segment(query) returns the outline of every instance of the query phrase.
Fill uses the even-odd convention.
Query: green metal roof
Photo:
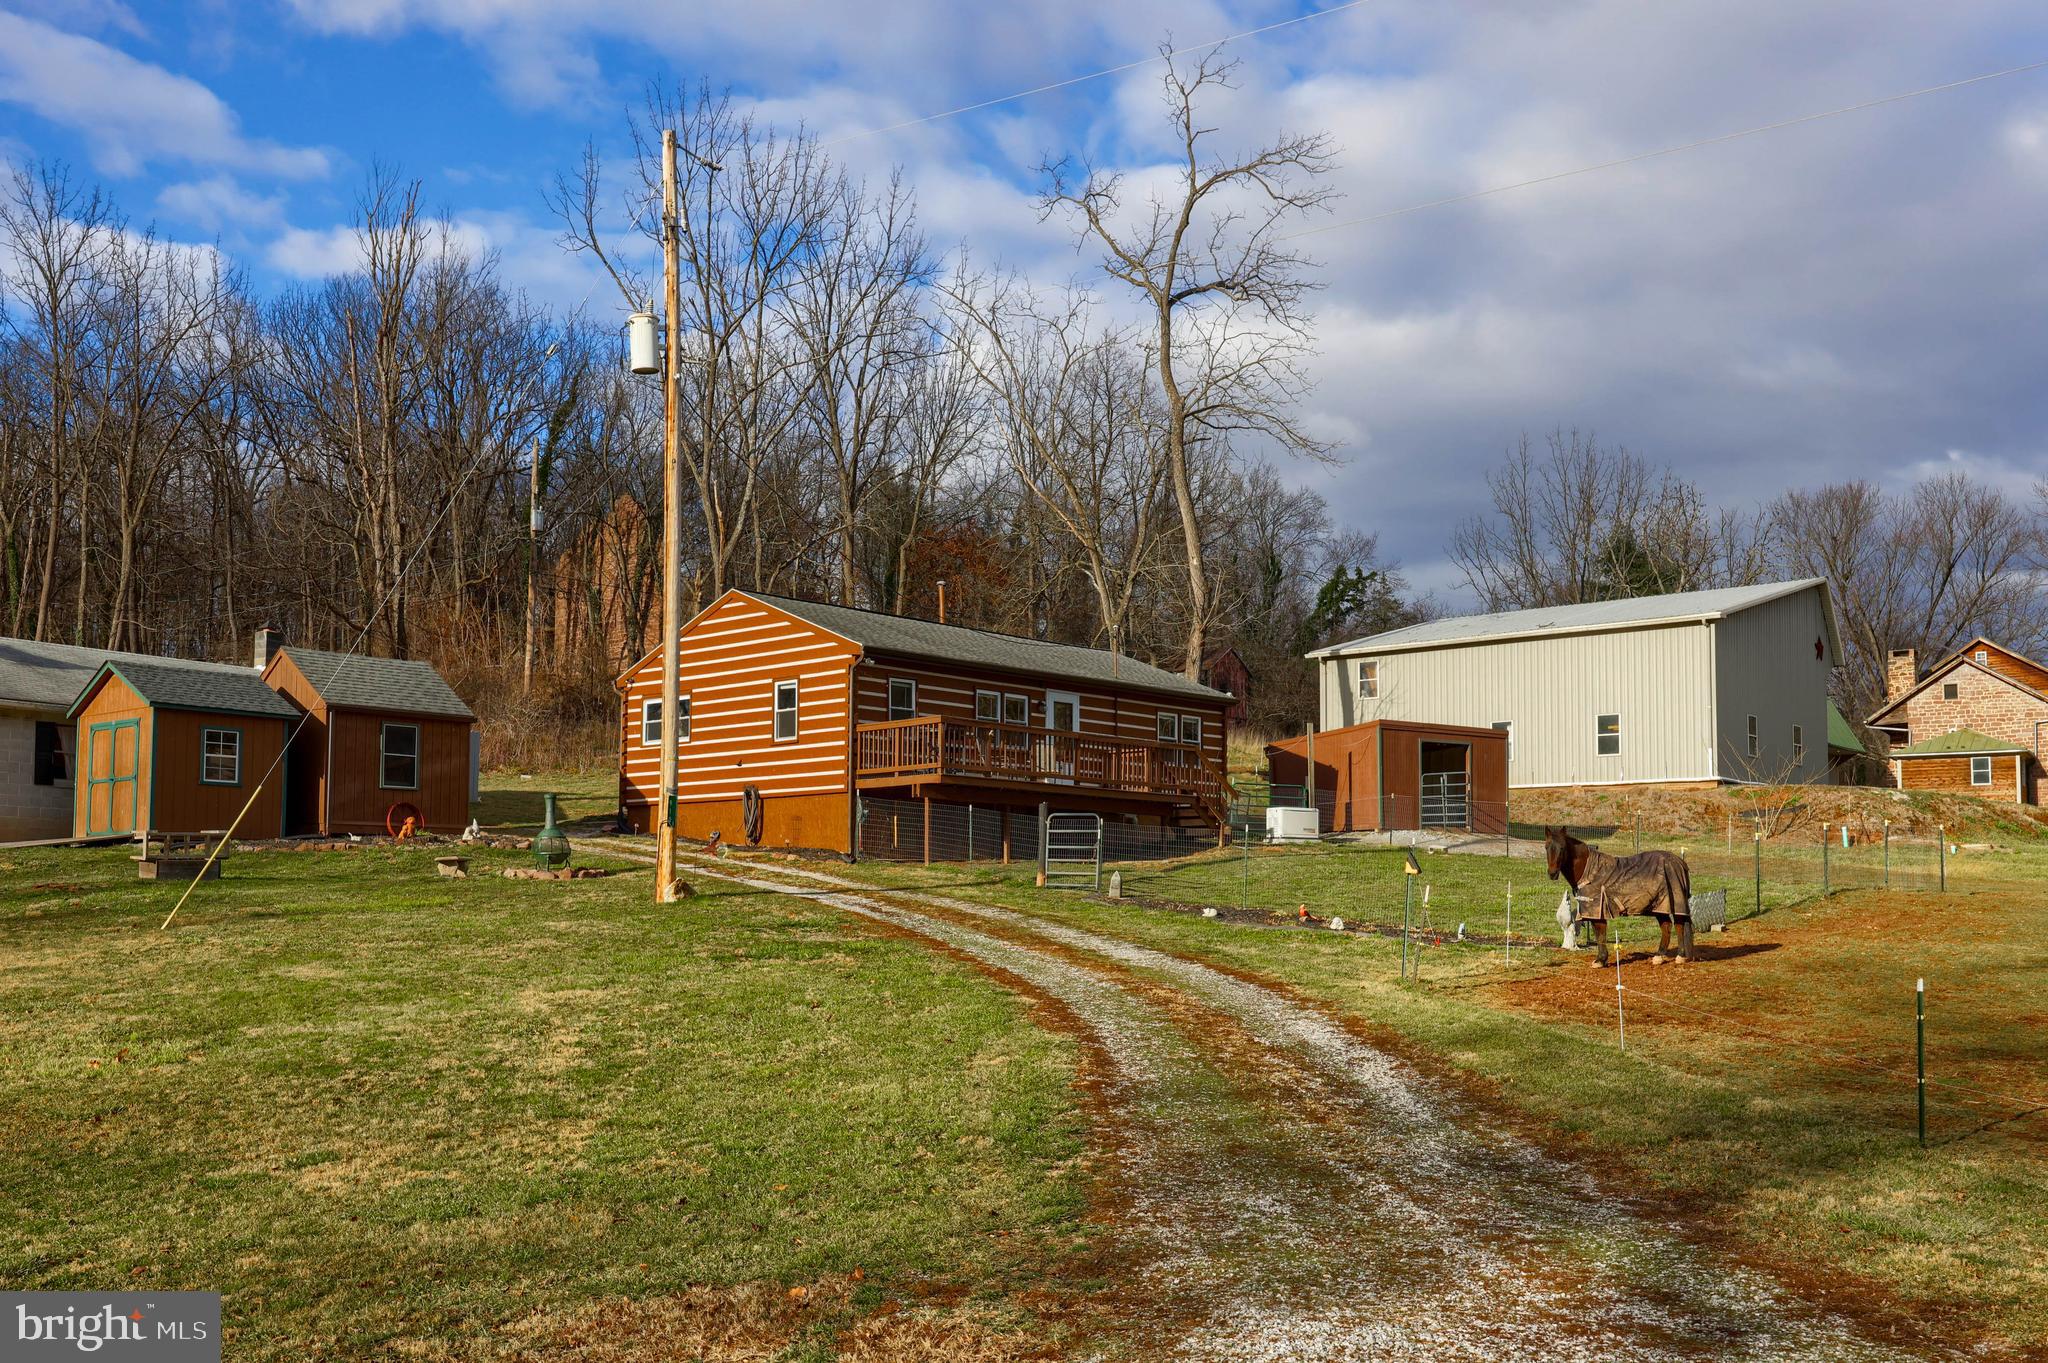
[[[888,614],[749,591],[743,594],[860,645],[863,649],[936,661],[963,663],[1040,677],[1119,686],[1208,701],[1230,700],[1228,693],[1188,681],[1180,675],[1106,650],[1054,643]]]
[[[295,720],[299,712],[291,703],[264,683],[251,667],[125,658],[101,664],[68,711],[74,718],[107,673],[116,675],[153,707]]]
[[[1827,706],[1827,743],[1829,748],[1861,754],[1867,754],[1867,749],[1833,701],[1828,701]]]
[[[2025,747],[2001,741],[1970,729],[1957,729],[1901,747],[1892,749],[1891,756],[1898,757],[2024,753],[2028,751]]]
[[[287,645],[281,652],[292,659],[315,691],[332,708],[473,720],[475,715],[432,666],[424,662],[351,655]]]

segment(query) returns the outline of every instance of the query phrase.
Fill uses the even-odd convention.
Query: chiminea
[[[532,850],[536,865],[542,869],[557,870],[567,867],[571,858],[571,844],[566,834],[561,831],[557,821],[557,796],[551,792],[544,795],[545,807],[544,826],[532,841]]]

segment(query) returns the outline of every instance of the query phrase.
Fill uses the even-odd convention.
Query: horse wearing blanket
[[[1680,925],[1681,935],[1677,958],[1681,963],[1694,957],[1694,938],[1690,907],[1689,868],[1682,857],[1667,851],[1648,851],[1625,857],[1614,857],[1570,835],[1564,827],[1546,828],[1546,856],[1549,878],[1562,879],[1570,886],[1576,906],[1575,921],[1593,923],[1598,950],[1595,965],[1607,964],[1607,925],[1610,918],[1651,915],[1661,926],[1660,943],[1652,962],[1662,964],[1668,957],[1674,920]]]

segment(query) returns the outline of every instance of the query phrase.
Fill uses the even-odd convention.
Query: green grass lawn
[[[1024,1002],[965,967],[807,901],[740,892],[653,906],[644,871],[566,884],[507,881],[494,872],[525,857],[480,851],[470,880],[437,878],[431,851],[366,847],[342,851],[242,853],[194,897],[170,932],[157,929],[180,887],[138,883],[124,851],[16,851],[0,869],[0,1207],[0,1282],[17,1289],[182,1288],[224,1291],[230,1358],[495,1357],[510,1330],[616,1299],[682,1301],[707,1286],[799,1284],[864,1270],[840,1318],[918,1281],[982,1284],[1028,1272],[1050,1237],[1072,1234],[1083,1196],[1065,1166],[1079,1148],[1071,1043],[1032,1024]]]
[[[1375,936],[1249,926],[1029,886],[1029,881],[991,867],[862,865],[856,872],[898,885],[972,887],[1003,903],[1281,981],[1378,1028],[1427,1064],[1449,1066],[1622,1186],[1677,1198],[1688,1219],[1719,1227],[1776,1264],[1831,1280],[1858,1273],[1922,1314],[1962,1313],[1965,1325],[2026,1348],[2048,1349],[2048,1114],[1954,1084],[2037,1098],[2045,1091],[2042,999],[2048,999],[2048,892],[1946,895],[1858,892],[1778,906],[1711,939],[1712,959],[1682,967],[1630,963],[1627,1052],[1618,1051],[1612,976],[1560,951],[1519,951],[1510,965],[1499,946],[1430,946],[1420,951],[1420,986],[1399,981],[1400,942]],[[1399,909],[1399,872],[1384,852],[1274,851],[1271,888],[1350,915],[1361,901]],[[1914,1142],[1913,985],[1923,976],[1930,984],[1931,1150]],[[1498,885],[1501,860],[1441,855],[1423,862],[1446,907]],[[1238,867],[1217,863],[1162,872],[1186,897],[1205,889],[1235,905]],[[1541,877],[1541,864],[1516,863],[1517,877]]]
[[[502,770],[482,773],[479,783],[480,800],[473,810],[481,827],[498,831],[530,833],[541,826],[544,816],[544,794],[557,793],[560,820],[569,823],[612,815],[618,808],[618,775],[610,768],[587,772],[554,772],[526,773]]]

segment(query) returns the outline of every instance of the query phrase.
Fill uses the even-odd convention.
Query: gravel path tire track
[[[1766,1276],[1658,1221],[1649,1208],[1604,1196],[1584,1171],[1545,1155],[1399,1059],[1279,991],[1156,949],[972,898],[880,888],[803,867],[686,855],[689,872],[764,893],[806,897],[929,940],[1054,999],[1087,1030],[1107,1069],[1099,1096],[1111,1111],[1099,1158],[1100,1198],[1119,1244],[1119,1282],[1094,1303],[1106,1328],[1097,1357],[1208,1360],[1808,1360],[1813,1362],[1962,1356],[1874,1337],[1868,1327],[1811,1305]],[[603,851],[636,856],[630,845],[612,842]]]

